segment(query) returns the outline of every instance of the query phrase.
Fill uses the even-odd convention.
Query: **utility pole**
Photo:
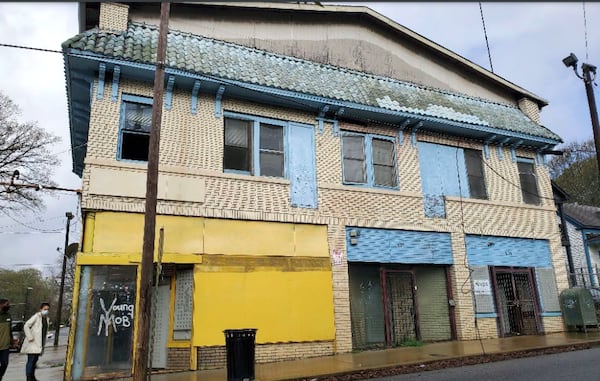
[[[152,302],[151,294],[152,288],[153,261],[156,219],[160,133],[163,103],[164,75],[170,3],[162,1],[161,6],[159,33],[154,84],[152,118],[152,125],[150,135],[147,174],[145,210],[145,217],[139,293],[139,305],[137,313],[138,319],[138,328],[135,345],[135,354],[133,368],[133,381],[142,381],[149,379],[151,370],[148,369],[149,347],[148,343]]]
[[[578,59],[572,52],[570,55],[563,59],[564,66],[572,67],[577,77],[583,80],[585,85],[593,132],[595,145],[597,163],[598,165],[598,170],[599,182],[600,180],[600,126],[598,118],[597,108],[595,98],[593,87],[593,83],[596,73],[596,66],[585,63],[582,63],[582,71],[583,75],[578,75],[577,68]]]
[[[57,347],[58,345],[60,330],[60,325],[62,308],[66,267],[67,252],[69,239],[70,223],[74,216],[71,212],[66,212],[66,219],[67,217],[66,226],[65,243],[62,264],[62,268],[60,288],[59,294],[58,305],[56,316],[55,325],[55,331],[53,347]]]

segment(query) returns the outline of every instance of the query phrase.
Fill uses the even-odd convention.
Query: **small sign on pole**
[[[333,249],[332,253],[333,263],[334,265],[339,266],[343,264],[343,251],[340,249]]]

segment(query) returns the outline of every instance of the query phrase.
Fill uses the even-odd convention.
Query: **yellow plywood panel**
[[[125,253],[142,251],[144,220],[143,214],[133,213],[100,212],[96,214],[94,228],[93,251],[98,252]],[[164,252],[175,253],[201,253],[203,249],[202,233],[203,229],[203,218],[196,217],[170,216],[158,215],[156,223],[156,229],[157,233],[162,226],[165,230]],[[158,233],[156,235],[155,247],[158,248]]]
[[[289,272],[265,271],[246,273],[213,273],[203,272],[197,267],[195,274],[195,285],[194,306],[195,312],[193,346],[212,346],[225,344],[223,329],[258,328],[256,343],[295,342],[333,340],[335,336],[334,327],[332,280],[331,271]]]
[[[205,253],[210,254],[258,255],[264,256],[266,255],[289,256],[294,255],[294,224],[252,221],[245,221],[214,219],[205,219]]]
[[[295,245],[296,249],[295,254],[296,256],[317,257],[329,257],[328,243],[327,238],[327,225],[296,224],[295,227]]]

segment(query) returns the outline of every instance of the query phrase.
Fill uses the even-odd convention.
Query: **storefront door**
[[[509,268],[493,267],[492,272],[495,285],[495,296],[501,331],[501,336],[530,335],[539,333],[539,318],[538,305],[533,276],[533,270],[529,268]]]

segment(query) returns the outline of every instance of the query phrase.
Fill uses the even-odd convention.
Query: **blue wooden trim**
[[[335,118],[341,118],[345,111],[345,108],[344,107],[340,107],[336,112],[335,116],[337,117]]]
[[[129,102],[140,103],[144,104],[151,105],[153,104],[153,100],[151,97],[147,97],[123,93],[121,96],[121,100],[125,102]]]
[[[317,118],[318,124],[318,131],[320,135],[323,133],[324,125],[323,119],[321,118]]]
[[[477,318],[497,318],[498,316],[498,314],[496,313],[476,313],[475,316]]]
[[[582,229],[581,231],[584,250],[586,258],[587,265],[590,282],[592,286],[596,286],[597,285],[595,279],[595,278],[592,273],[593,271],[591,260],[590,252],[586,233],[587,233],[586,229]]]
[[[105,77],[106,71],[106,67],[105,63],[100,63],[99,66],[98,82],[97,95],[97,99],[103,99],[104,91]]]
[[[291,98],[306,100],[322,103],[327,103],[336,106],[394,116],[402,118],[416,117],[415,115],[408,112],[383,109],[379,107],[364,105],[346,101],[343,101],[298,93],[287,90],[277,89],[261,85],[251,84],[235,80],[226,80],[228,85],[238,86],[247,89],[255,90],[268,94],[273,94]],[[553,144],[553,145],[561,143],[560,141],[496,128],[487,126],[473,125],[466,123],[434,117],[418,115],[418,117],[424,121],[436,123],[441,123],[469,130],[504,136],[509,136],[511,138],[523,138],[535,142]],[[139,63],[114,59],[99,54],[77,49],[70,49],[69,53],[84,57],[91,60],[115,63],[144,70],[151,72],[155,72],[155,65]],[[209,82],[222,84],[225,81],[215,77],[210,77],[187,72],[182,70],[171,68],[166,68],[165,73]]]
[[[543,312],[539,315],[542,317],[557,317],[562,316],[562,312]]]
[[[415,147],[416,147],[417,142],[416,137],[416,132],[423,126],[423,122],[421,121],[419,121],[413,128],[412,126],[411,137],[412,146]]]
[[[324,118],[325,114],[329,109],[329,105],[325,104],[320,110],[318,115],[316,119],[318,120],[318,130],[319,134],[322,134],[323,133],[324,125]]]
[[[200,89],[201,83],[200,81],[196,80],[194,83],[192,91],[191,106],[191,114],[194,115],[197,113],[198,95]]]
[[[167,88],[165,104],[166,111],[170,111],[172,106],[172,94],[175,81],[175,77],[171,75],[168,77]]]
[[[515,161],[518,162],[533,164],[534,164],[534,159],[532,158],[524,157],[518,156],[520,157],[516,157]]]
[[[334,120],[333,123],[333,136],[336,137],[338,136],[339,132],[339,125],[337,120]]]
[[[503,159],[502,145],[498,145],[497,148],[498,158],[501,162]]]
[[[113,69],[113,74],[112,89],[111,100],[112,102],[116,102],[118,94],[118,90],[120,74],[120,66],[116,65],[115,65]]]
[[[512,162],[516,162],[517,161],[516,156],[515,148],[513,147],[510,148],[511,158]]]
[[[225,86],[221,85],[217,91],[216,95],[215,104],[215,116],[216,118],[220,118],[222,113],[221,110],[221,102],[223,94],[225,90]]]
[[[372,151],[373,153],[372,142],[373,136],[369,134],[365,134],[365,160],[366,172],[367,182],[370,186],[374,186],[374,175],[373,162]]]
[[[409,124],[411,123],[411,119],[407,118],[400,124],[398,133],[399,145],[402,146],[404,142],[404,131]]]
[[[483,147],[484,156],[486,160],[489,160],[490,156],[489,151],[489,146],[486,142]]]

